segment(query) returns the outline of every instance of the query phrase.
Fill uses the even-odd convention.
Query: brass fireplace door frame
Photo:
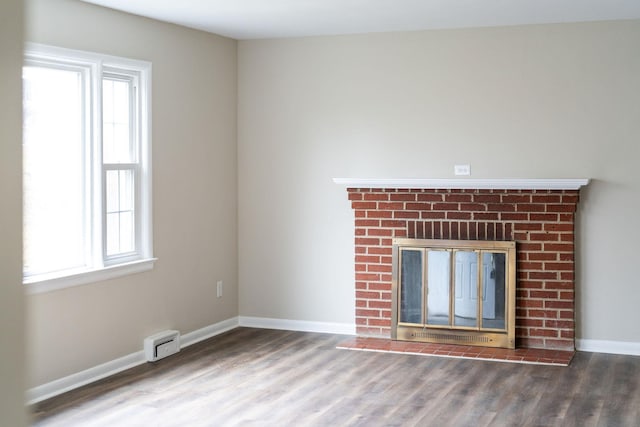
[[[392,301],[391,338],[395,340],[469,345],[515,349],[516,264],[516,243],[512,241],[473,241],[395,238],[393,242]],[[504,280],[505,282],[504,321],[505,329],[483,327],[482,309],[483,269],[481,263],[481,254],[486,253],[502,253],[506,255]],[[455,288],[455,251],[476,252],[478,261],[477,272],[477,309],[476,326],[459,326],[454,324],[456,315],[454,310]],[[449,264],[450,268],[449,279],[449,301],[448,324],[428,324],[427,307],[427,254],[429,250],[440,251],[450,251]],[[412,250],[419,251],[423,254],[421,287],[422,291],[422,314],[420,323],[407,323],[399,322],[400,311],[401,259],[403,250]]]

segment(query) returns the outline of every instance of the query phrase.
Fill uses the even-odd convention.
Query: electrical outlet
[[[470,174],[470,165],[466,164],[462,164],[464,165],[454,165],[454,174],[460,176],[460,175],[469,176]]]
[[[223,282],[221,281],[217,281],[217,298],[221,298],[223,294]]]

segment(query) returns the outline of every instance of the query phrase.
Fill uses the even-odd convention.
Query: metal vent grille
[[[451,334],[437,334],[425,331],[423,332],[412,332],[411,336],[415,338],[419,338],[428,339],[436,341],[441,341],[445,340],[452,341],[467,343],[488,343],[492,341],[492,339],[486,336],[461,335]]]

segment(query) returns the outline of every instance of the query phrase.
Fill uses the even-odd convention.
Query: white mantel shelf
[[[589,179],[474,179],[470,178],[464,179],[398,179],[342,178],[333,178],[334,183],[345,186],[348,188],[378,188],[387,189],[391,188],[412,189],[500,189],[511,190],[515,189],[522,190],[577,190],[589,183]]]

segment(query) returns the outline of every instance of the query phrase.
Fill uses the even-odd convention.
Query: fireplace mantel
[[[381,178],[333,178],[334,183],[351,188],[374,188],[387,189],[391,188],[414,189],[494,189],[517,190],[577,190],[589,183],[589,179],[474,179],[470,178],[464,179],[417,179],[393,178],[389,179]]]

